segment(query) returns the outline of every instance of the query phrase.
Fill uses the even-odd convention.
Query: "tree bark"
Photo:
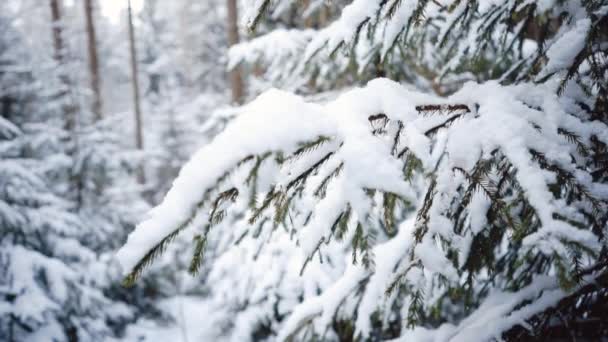
[[[61,19],[61,12],[59,0],[50,0],[50,4],[52,25],[52,33],[54,52],[54,56],[55,60],[59,63],[63,63],[63,57],[64,45],[62,36]]]
[[[61,7],[61,0],[50,0],[53,48],[54,48],[54,58],[60,71],[59,72],[59,77],[65,88],[61,92],[58,96],[64,98],[69,96],[69,90],[72,84],[66,72],[61,68],[64,68],[66,63],[66,50],[65,43],[63,39],[63,35]],[[74,133],[76,126],[76,117],[77,109],[75,106],[75,102],[70,100],[69,102],[64,101],[63,109],[65,120],[64,126],[65,130],[71,133]]]
[[[228,39],[229,47],[239,43],[238,23],[237,22],[238,19],[237,0],[227,0],[228,18],[227,18]],[[243,101],[244,89],[240,67],[237,66],[230,71],[230,80],[232,95],[232,101],[237,104],[239,104]]]
[[[136,148],[141,151],[143,151],[143,140],[142,117],[140,104],[139,85],[138,76],[137,55],[135,43],[135,38],[131,0],[128,0],[128,11],[129,41],[130,49],[132,81],[132,86],[134,106],[135,122],[135,136]],[[145,183],[145,175],[142,163],[137,170],[137,181],[141,184]]]
[[[101,84],[99,68],[98,54],[96,36],[96,32],[94,20],[94,15],[93,0],[84,0],[84,6],[86,23],[86,27],[88,51],[88,61],[91,92],[93,93],[92,110],[96,121],[101,120],[103,116],[102,111]]]
[[[314,25],[313,19],[311,15],[308,15],[304,20],[304,27],[308,28],[312,28]],[[303,10],[303,13],[306,12],[306,11],[310,5],[310,0],[301,0],[302,5],[301,6]]]
[[[74,156],[78,154],[79,146],[78,136],[76,132],[78,109],[76,102],[71,96],[70,90],[72,86],[71,78],[63,68],[66,67],[67,59],[67,53],[63,36],[61,6],[61,0],[50,0],[52,38],[54,51],[54,58],[59,70],[59,78],[64,88],[56,95],[63,101],[62,109],[64,117],[64,128],[69,135],[73,145],[66,151],[70,156]],[[75,201],[78,209],[82,204],[82,200],[84,186],[82,174],[71,172],[70,177],[70,182],[74,185],[76,194]]]

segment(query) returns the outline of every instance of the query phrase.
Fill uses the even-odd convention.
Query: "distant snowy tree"
[[[0,2],[0,111],[2,116],[0,189],[0,263],[3,274],[0,278],[0,340],[87,340],[140,339],[127,334],[133,326],[168,324],[176,314],[162,305],[184,294],[202,298],[207,288],[200,285],[204,279],[191,280],[171,271],[175,263],[188,264],[188,256],[180,253],[190,241],[177,244],[136,287],[126,289],[120,285],[120,273],[112,255],[148,207],[146,200],[157,202],[191,152],[222,129],[234,110],[224,106],[228,101],[226,87],[224,14],[219,2],[159,1],[154,19],[150,14],[155,2],[146,0],[143,11],[136,13],[139,76],[142,81],[142,108],[146,142],[144,151],[133,151],[133,126],[127,111],[130,107],[130,76],[125,25],[112,24],[96,10],[102,1],[79,2],[55,0],[7,0]],[[135,183],[136,172],[143,162],[148,178],[145,184]],[[93,40],[98,58],[86,65]],[[105,82],[95,85],[93,73],[99,73]],[[188,23],[175,20],[178,14],[173,7],[179,10]],[[212,114],[219,109],[228,114]],[[97,100],[103,100],[103,106],[96,106]],[[203,39],[199,32],[208,33]]]
[[[607,1],[386,1],[354,0],[327,26],[307,34],[273,32],[239,48],[239,56],[264,55],[273,67],[304,73],[340,54],[354,56],[359,70],[373,66],[376,75],[391,77],[370,80],[365,87],[348,90],[333,100],[314,103],[286,92],[271,90],[256,98],[213,142],[199,150],[184,167],[165,198],[133,232],[119,254],[131,284],[180,233],[195,240],[190,272],[198,272],[207,245],[220,252],[209,279],[225,330],[217,334],[234,339],[323,340],[388,339],[441,341],[506,339],[577,338],[597,339],[608,334],[603,313],[608,292],[608,248],[606,240],[608,214],[607,153],[608,134],[605,33],[608,26]],[[270,9],[295,5],[293,1],[256,0],[247,14],[249,29],[254,29]],[[286,46],[271,52],[268,46]]]
[[[145,122],[148,128],[146,132],[147,156],[148,162],[147,166],[149,194],[155,204],[159,202],[182,166],[193,151],[207,141],[215,132],[201,132],[201,125],[208,120],[217,109],[227,104],[229,96],[226,91],[227,81],[223,65],[219,60],[223,59],[226,38],[217,36],[223,34],[221,27],[223,23],[220,7],[217,1],[200,2],[180,1],[170,2],[148,1],[139,15],[141,38],[141,59],[144,88],[142,90],[143,106],[146,113]],[[181,17],[186,22],[175,22],[174,17]],[[200,32],[210,33],[201,37]]]
[[[248,30],[254,36],[230,48],[229,54],[229,68],[242,67],[249,75],[248,84],[249,92],[256,95],[272,86],[294,91],[305,94],[313,94],[323,91],[331,91],[356,84],[360,81],[364,83],[366,78],[359,74],[354,59],[347,55],[333,54],[331,58],[319,58],[313,63],[303,63],[302,57],[306,47],[317,31],[313,28],[327,24],[327,19],[336,17],[340,12],[340,8],[344,6],[345,1],[338,1],[330,2],[316,1],[308,2],[304,1],[302,6],[297,6],[293,3],[286,2],[277,6],[271,10],[268,20],[261,21],[254,31]]]
[[[60,197],[59,175],[65,174],[72,164],[63,146],[66,134],[53,108],[58,104],[50,100],[41,89],[42,80],[37,78],[31,63],[30,54],[20,35],[13,28],[8,18],[0,17],[0,160],[0,268],[2,272],[0,279],[0,339],[8,341],[41,340],[103,340],[116,336],[115,327],[133,318],[133,310],[125,303],[110,299],[104,291],[109,287],[116,272],[109,269],[107,261],[98,258],[93,248],[85,243],[96,230],[90,225],[85,224],[73,209],[72,201]]]

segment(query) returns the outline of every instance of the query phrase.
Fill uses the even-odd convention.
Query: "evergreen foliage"
[[[606,293],[608,196],[606,153],[608,130],[606,78],[608,7],[607,1],[474,1],[354,0],[328,25],[315,31],[275,31],[233,49],[232,64],[268,59],[268,72],[279,76],[305,74],[306,86],[312,71],[332,64],[352,66],[358,81],[384,76],[394,80],[376,79],[319,105],[274,89],[255,99],[214,141],[197,152],[182,171],[162,203],[140,224],[118,255],[123,265],[131,270],[126,283],[132,283],[181,232],[197,237],[191,271],[197,272],[205,246],[216,245],[220,253],[209,278],[223,313],[217,318],[231,321],[227,335],[234,339],[352,340],[357,339],[478,340],[582,336],[591,339],[606,335],[606,323],[601,314]],[[294,1],[252,1],[247,24],[253,31],[273,8],[290,9]],[[331,77],[319,88],[339,90],[342,83]],[[433,94],[415,91],[393,81],[408,82]],[[270,51],[269,42],[287,49]]]
[[[65,197],[65,177],[72,165],[65,143],[69,134],[62,129],[61,123],[40,88],[41,81],[31,65],[30,55],[20,35],[13,30],[8,19],[0,16],[0,24],[3,34],[0,38],[0,97],[1,109],[0,128],[0,180],[0,262],[2,273],[0,280],[0,292],[3,299],[0,303],[0,339],[8,341],[41,340],[96,340],[107,339],[117,335],[120,326],[134,317],[133,309],[125,303],[113,300],[105,292],[116,275],[105,261],[96,256],[98,225],[84,224],[69,197]]]
[[[175,264],[190,264],[179,252],[191,239],[182,237],[166,251],[165,256],[137,286],[128,289],[121,286],[121,270],[114,257],[115,252],[152,202],[157,202],[193,149],[221,130],[234,110],[222,107],[227,103],[225,71],[221,66],[227,43],[222,30],[224,12],[219,1],[147,1],[140,11],[136,11],[137,47],[140,58],[146,151],[134,151],[130,107],[130,79],[126,39],[121,22],[111,23],[103,14],[107,1],[91,1],[89,24],[96,26],[97,38],[89,42],[97,45],[103,113],[93,111],[94,94],[90,88],[92,72],[86,68],[87,50],[82,48],[86,41],[84,3],[79,1],[0,0],[0,271],[0,341],[100,341],[157,339],[152,332],[176,325],[177,315],[167,304],[179,301],[186,295],[202,299],[205,294],[204,279],[186,280],[173,270]],[[136,172],[145,164],[147,184],[135,183]],[[213,114],[220,106],[227,114]],[[144,334],[141,327],[153,326]]]

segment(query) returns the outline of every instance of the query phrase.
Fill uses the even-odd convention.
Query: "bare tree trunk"
[[[313,17],[310,15],[304,19],[304,26],[307,28],[311,28],[314,26]],[[310,4],[310,0],[301,0],[302,5],[300,6],[304,9],[303,12],[304,12],[309,9],[308,8]]]
[[[73,144],[67,153],[72,156],[77,156],[79,148],[78,136],[76,132],[76,128],[78,108],[70,93],[72,83],[66,71],[60,69],[66,67],[67,57],[66,49],[63,37],[61,6],[61,0],[50,0],[50,5],[52,25],[52,36],[54,51],[54,58],[60,70],[59,75],[61,82],[65,88],[58,94],[64,103],[62,107],[64,118],[64,127],[70,137]],[[82,205],[83,198],[84,181],[82,175],[78,173],[73,169],[70,175],[70,182],[75,186],[76,192],[76,197],[75,201],[78,208]]]
[[[84,0],[84,6],[86,22],[86,27],[88,50],[88,62],[91,87],[93,94],[92,110],[96,121],[102,119],[103,116],[102,111],[102,105],[100,79],[96,34],[93,11],[94,13],[93,0]]]
[[[136,148],[141,151],[143,151],[143,141],[142,118],[140,103],[137,58],[135,42],[135,38],[131,0],[128,0],[128,14],[129,36],[129,40],[131,60],[132,83],[133,91],[135,121],[135,132]],[[139,166],[137,174],[137,179],[140,184],[145,183],[145,177],[143,165]]]
[[[59,68],[65,67],[66,61],[66,48],[63,38],[63,34],[61,8],[61,4],[60,0],[50,0],[50,4],[52,25],[52,33],[54,52],[54,58]],[[71,103],[65,103],[63,108],[65,117],[65,129],[71,133],[75,131],[76,123],[76,115],[77,109],[74,105],[72,100]],[[60,97],[65,97],[69,96],[69,90],[71,86],[71,82],[66,72],[62,71],[59,74],[60,79],[66,89],[61,91]]]
[[[63,37],[61,6],[61,0],[50,0],[50,4],[52,25],[52,35],[54,51],[54,58],[60,71],[59,73],[59,77],[65,88],[58,96],[66,99],[69,95],[69,90],[72,85],[67,73],[61,69],[66,67],[66,49]],[[74,134],[76,126],[76,119],[77,109],[75,106],[75,101],[67,101],[69,102],[64,101],[63,110],[65,117],[64,129],[71,134]]]
[[[325,27],[329,19],[330,12],[327,4],[323,4],[320,10],[319,19],[319,21],[318,25],[320,28]]]
[[[227,0],[228,18],[228,38],[229,46],[233,46],[239,42],[239,37],[237,20],[238,20],[237,4],[237,0]],[[232,93],[232,101],[235,103],[240,103],[243,99],[244,89],[242,77],[240,67],[237,66],[230,71],[230,81]]]
[[[60,63],[63,61],[63,55],[64,45],[62,36],[61,19],[61,13],[59,0],[50,0],[50,4],[52,25],[52,33],[54,52],[54,57],[57,62]]]

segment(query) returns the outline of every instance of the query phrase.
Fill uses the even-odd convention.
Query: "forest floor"
[[[166,325],[159,325],[156,321],[145,319],[141,319],[129,328],[124,340],[133,341],[157,341],[180,342],[209,341],[213,340],[215,326],[212,319],[213,311],[209,301],[196,296],[179,296],[164,301],[159,305],[163,311],[173,315],[177,320]]]

